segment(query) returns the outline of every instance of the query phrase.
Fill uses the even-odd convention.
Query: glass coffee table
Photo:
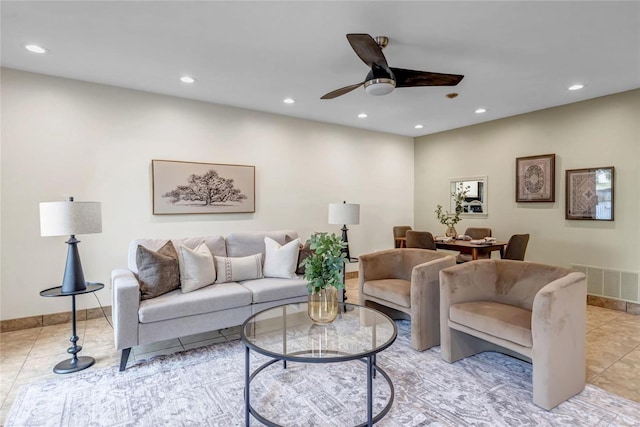
[[[307,314],[307,302],[283,305],[264,310],[248,318],[242,326],[241,337],[245,350],[245,425],[249,426],[251,415],[264,424],[270,426],[280,426],[259,413],[250,403],[250,386],[253,379],[269,366],[279,361],[283,361],[283,368],[287,368],[287,362],[314,363],[336,363],[357,360],[365,362],[366,366],[367,420],[357,426],[371,426],[385,416],[391,408],[394,397],[394,389],[390,376],[376,364],[376,355],[390,346],[397,338],[397,328],[393,320],[384,314],[371,308],[349,304],[341,304],[338,317],[332,323],[323,326],[314,324]],[[390,392],[386,406],[377,414],[373,415],[373,380],[377,378],[376,374],[380,374],[388,385]],[[250,373],[250,350],[272,358]]]

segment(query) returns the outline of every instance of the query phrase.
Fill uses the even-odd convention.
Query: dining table
[[[465,240],[461,240],[439,241],[436,237],[436,249],[442,249],[456,251],[463,253],[471,254],[473,260],[477,260],[482,253],[489,253],[493,251],[500,251],[500,256],[503,256],[507,242],[494,241],[482,243],[480,244]]]

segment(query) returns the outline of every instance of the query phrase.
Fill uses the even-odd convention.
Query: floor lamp
[[[347,225],[355,225],[359,224],[360,204],[347,204],[345,200],[343,203],[330,203],[329,206],[329,215],[328,213],[329,224],[339,225],[342,224],[342,241],[346,244],[343,250],[346,254],[346,258],[348,261],[352,261],[350,254],[348,243],[348,238],[347,234],[348,230]]]
[[[345,262],[351,262],[356,260],[356,258],[351,258],[348,244],[347,225],[355,225],[359,224],[359,220],[360,204],[347,204],[345,200],[343,203],[330,203],[329,206],[328,220],[329,224],[337,225],[342,224],[342,240],[345,244],[345,246],[342,250],[346,255]],[[343,283],[346,284],[346,265],[343,269]],[[346,287],[343,291],[343,296],[342,301],[346,303]],[[345,310],[348,308],[345,304]]]
[[[87,234],[98,233],[102,232],[101,215],[101,205],[97,202],[74,202],[71,196],[68,201],[44,202],[40,203],[40,218],[41,236],[58,236],[69,235],[67,259],[61,289],[63,295],[86,290],[86,284],[77,246],[80,241],[76,239],[75,234]]]

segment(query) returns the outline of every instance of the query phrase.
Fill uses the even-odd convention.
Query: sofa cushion
[[[179,289],[150,300],[141,301],[138,313],[140,323],[147,323],[178,318],[246,306],[251,304],[252,298],[251,292],[237,283],[231,282],[204,287],[193,292],[182,293]]]
[[[262,267],[262,253],[252,255],[243,257],[214,257],[217,276],[216,283],[235,282],[245,280],[263,278]]]
[[[282,231],[260,232],[239,232],[229,234],[226,238],[226,249],[228,257],[242,257],[258,253],[262,253],[264,258],[265,251],[264,238],[268,236],[283,246],[287,235],[293,240],[299,236],[295,231],[287,230]]]
[[[289,279],[267,278],[256,280],[249,280],[241,282],[240,285],[250,291],[253,296],[253,303],[260,303],[304,296],[308,295],[307,285],[307,281],[303,279]]]
[[[480,301],[476,302],[457,303],[450,306],[449,319],[454,322],[485,333],[493,336],[502,338],[525,347],[532,347],[533,344],[532,339],[531,326],[532,312],[515,306],[487,301]]]
[[[403,307],[411,308],[411,298],[410,293],[411,283],[409,280],[397,279],[380,279],[378,280],[369,280],[364,282],[363,287],[363,292],[367,295],[393,303]]]
[[[172,239],[171,241],[177,253],[180,246],[183,245],[193,249],[197,247],[203,240],[212,253],[217,256],[227,256],[224,237],[217,235],[213,236],[209,236],[189,238]],[[167,241],[167,239],[136,239],[131,242],[129,246],[128,259],[128,267],[132,272],[137,273],[136,254],[138,245],[141,245],[148,249],[156,251],[162,247]]]
[[[265,249],[265,255],[263,273],[265,277],[293,279],[291,278],[297,278],[296,271],[296,264],[298,259],[300,242],[299,238],[293,240],[282,246],[277,242],[269,237],[264,237]]]
[[[170,241],[166,241],[164,245],[156,252],[139,245],[137,249],[136,262],[139,267],[138,275],[138,279],[140,286],[140,300],[154,298],[178,288],[180,285],[180,276],[177,253]]]
[[[181,289],[184,293],[193,291],[208,285],[213,284],[216,278],[216,274],[213,256],[204,241],[193,250],[182,244],[179,249],[179,260]]]

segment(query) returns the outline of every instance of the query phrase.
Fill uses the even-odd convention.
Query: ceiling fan
[[[325,94],[321,99],[332,99],[345,94],[363,85],[367,93],[376,96],[389,94],[397,87],[438,86],[455,86],[463,79],[463,75],[436,73],[389,67],[382,51],[388,44],[388,38],[383,36],[374,38],[368,34],[347,34],[346,36],[352,48],[364,63],[372,68],[363,82],[344,87]]]

